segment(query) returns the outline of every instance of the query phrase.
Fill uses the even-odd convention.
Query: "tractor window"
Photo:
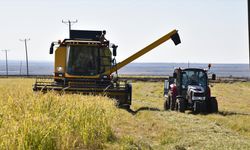
[[[186,72],[183,72],[182,75],[182,84],[186,86],[187,84],[188,86],[188,76]]]
[[[91,46],[73,45],[73,46],[71,45],[68,49],[68,63],[67,72],[72,75],[81,75],[85,76],[92,75],[97,75],[99,71],[98,56],[98,52],[99,48],[97,47]]]
[[[183,88],[187,88],[188,85],[199,85],[205,88],[206,88],[207,84],[206,72],[205,74],[203,71],[197,70],[184,70],[182,73],[181,79],[182,77],[182,82]]]

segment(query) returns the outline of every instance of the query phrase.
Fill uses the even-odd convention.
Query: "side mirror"
[[[112,51],[114,57],[115,55],[116,57],[117,53],[116,51],[118,46],[113,44],[112,46],[113,52]]]
[[[167,95],[169,90],[169,80],[165,80],[164,83],[164,95]]]
[[[173,74],[173,78],[177,78],[177,73],[175,71]]]
[[[169,87],[169,82],[170,81],[166,80],[164,82],[164,89],[167,89],[168,91]]]
[[[53,54],[54,41],[53,43],[52,41],[50,48],[49,54]]]
[[[212,74],[212,80],[216,80],[216,74]]]

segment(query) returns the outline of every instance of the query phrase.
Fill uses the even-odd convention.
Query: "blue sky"
[[[121,61],[173,29],[178,29],[183,43],[175,47],[173,43],[169,41],[140,58],[134,62],[182,62],[203,63],[248,63],[248,38],[247,15],[247,0],[153,0],[128,0],[124,1],[110,0],[91,0],[86,1],[82,0],[45,0],[41,1],[37,0],[0,0],[0,20],[1,18],[0,38],[1,44],[0,49],[9,49],[9,59],[14,60],[25,60],[24,43],[19,41],[19,39],[28,38],[32,39],[28,43],[29,60],[46,61],[53,61],[53,55],[49,55],[48,51],[51,42],[68,37],[68,27],[62,23],[62,19],[78,19],[78,23],[72,26],[73,29],[92,30],[107,30],[107,39],[119,46],[117,60]],[[4,53],[0,51],[0,60],[5,60]]]

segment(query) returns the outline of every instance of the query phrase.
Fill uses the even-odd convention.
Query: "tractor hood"
[[[196,85],[189,85],[188,88],[187,95],[189,98],[188,100],[190,104],[192,101],[200,100],[198,101],[203,100],[204,100],[206,99],[205,94],[205,90],[202,86]]]
[[[202,86],[196,85],[188,85],[188,93],[192,92],[197,93],[204,93],[205,91],[205,90]]]

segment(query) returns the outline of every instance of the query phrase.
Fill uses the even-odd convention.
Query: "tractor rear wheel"
[[[217,113],[218,111],[218,105],[217,101],[215,97],[211,97],[210,99],[209,112],[212,113]]]
[[[170,103],[168,104],[170,104],[170,108],[172,111],[175,110],[176,101],[175,97],[174,99],[172,95],[169,95],[169,99]]]
[[[169,110],[170,108],[170,97],[169,96],[165,98],[164,105],[164,110]]]
[[[177,98],[176,103],[176,109],[179,113],[180,112],[184,113],[185,111],[185,102],[183,98]]]

